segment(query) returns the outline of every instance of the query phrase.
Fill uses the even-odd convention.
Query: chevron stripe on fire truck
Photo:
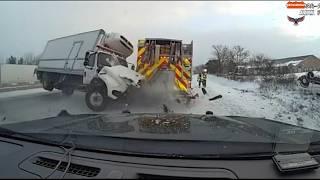
[[[147,68],[140,74],[142,74],[147,78],[145,79],[150,79],[154,73],[155,69],[156,69],[161,66],[168,63],[168,60],[163,58],[161,59],[160,59],[158,63],[156,63],[150,67],[151,66],[147,66]]]
[[[145,52],[145,49],[147,48],[143,47],[140,49],[139,48],[138,55],[137,65],[139,66],[142,62],[142,58]]]
[[[188,86],[190,86],[189,80],[187,78],[188,74],[182,70],[181,66],[178,64],[176,65],[175,66],[175,81],[178,88],[186,92],[188,91]]]

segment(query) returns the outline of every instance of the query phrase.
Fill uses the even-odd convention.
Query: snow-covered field
[[[271,87],[268,89],[263,89],[259,88],[259,84],[256,82],[241,82],[229,80],[211,75],[209,75],[207,85],[208,96],[201,95],[199,99],[196,100],[190,109],[195,113],[202,113],[206,110],[210,110],[217,115],[233,115],[255,117],[263,117],[274,120],[315,129],[320,129],[320,96],[316,95],[318,91],[320,94],[320,86],[312,85],[307,89],[295,85],[294,88],[290,88],[280,85]],[[217,95],[222,95],[222,98],[214,101],[208,101],[209,98]],[[201,89],[197,88],[195,90],[200,94],[202,94]],[[194,87],[197,87],[195,79],[193,80]]]

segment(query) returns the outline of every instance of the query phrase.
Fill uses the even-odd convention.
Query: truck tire
[[[298,79],[300,83],[301,86],[305,88],[307,88],[308,87],[310,82],[309,83],[309,78],[308,80],[307,76],[304,75],[302,76]]]
[[[52,91],[54,88],[53,84],[51,83],[47,80],[43,80],[42,83],[44,89],[48,91]]]
[[[67,88],[62,88],[62,94],[66,96],[71,96],[73,94],[74,90],[74,89],[70,87],[65,87]]]
[[[106,94],[104,89],[100,88],[89,88],[86,94],[86,96],[85,98],[87,106],[92,110],[97,112],[105,110],[107,103],[108,98]]]
[[[49,82],[48,74],[47,73],[43,73],[42,76],[42,84],[44,89],[48,91],[52,91],[54,88],[54,86],[52,82],[50,80]]]

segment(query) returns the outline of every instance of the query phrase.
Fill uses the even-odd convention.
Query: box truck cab
[[[140,89],[141,81],[145,78],[139,74],[134,71],[134,66],[128,67],[126,60],[114,54],[103,51],[89,51],[86,55],[84,63],[85,68],[83,78],[83,84],[87,86],[86,101],[88,107],[96,111],[104,110],[106,101],[108,98],[115,99],[119,98],[130,86],[134,86]]]
[[[144,77],[135,71],[133,66],[129,67],[129,63],[125,59],[133,53],[133,45],[123,36],[117,33],[106,33],[101,28],[100,30],[92,31],[54,39],[48,42],[39,60],[39,63],[36,71],[37,77],[42,83],[44,89],[51,91],[54,89],[60,89],[65,95],[71,95],[75,89],[86,91],[86,103],[89,108],[95,111],[101,111],[105,109],[106,103],[109,99],[117,99],[125,93],[130,86],[139,87]]]

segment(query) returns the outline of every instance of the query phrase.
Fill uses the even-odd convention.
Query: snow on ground
[[[193,113],[203,113],[207,110],[213,111],[214,114],[219,115],[233,115],[253,117],[262,117],[274,120],[315,129],[320,129],[320,104],[319,98],[316,94],[320,89],[312,86],[311,89],[304,89],[298,86],[294,89],[289,90],[284,87],[265,90],[264,91],[259,88],[259,84],[255,82],[241,82],[229,80],[224,78],[211,75],[208,75],[207,86],[208,96],[201,95],[199,99],[198,99],[191,105],[190,110]],[[214,101],[208,101],[209,98],[217,95],[222,95],[222,98]],[[197,93],[202,94],[201,90],[198,88],[194,88]],[[193,83],[194,87],[197,87],[196,79],[193,79]]]
[[[258,93],[259,84],[252,82],[239,82],[225,79],[225,78],[209,75],[207,85],[208,96],[201,95],[199,99],[194,103],[192,107],[192,111],[200,113],[204,113],[203,110],[208,110],[213,111],[214,114],[219,115],[233,115],[255,117],[262,117],[272,119],[275,117],[278,111],[285,110],[281,107],[277,107],[272,105],[272,101],[267,99],[263,99]],[[222,95],[222,98],[214,101],[208,101],[209,98],[218,95]],[[197,88],[200,95],[201,90]],[[287,121],[290,123],[295,123],[292,121]]]
[[[0,95],[0,99],[3,98],[10,98],[19,96],[34,95],[40,95],[47,92],[47,91],[42,88],[34,88],[36,89],[20,90],[5,92],[1,92]]]
[[[320,93],[320,85],[309,84],[311,85],[307,88],[303,88],[298,85],[292,86],[277,86],[264,89],[260,89],[260,95],[264,98],[268,99],[272,99],[274,105],[285,107],[285,111],[279,112],[276,117],[280,117],[282,119],[283,115],[295,121],[297,125],[306,127],[314,129],[320,129],[320,96],[317,94]]]
[[[294,75],[294,78],[297,79],[303,75],[307,75],[308,72],[301,72],[297,73],[292,73],[284,74],[283,77],[292,77],[290,76]],[[254,81],[260,82],[264,77],[262,76],[258,76],[259,75],[255,76],[251,76],[256,80]],[[315,74],[313,75],[320,77],[320,71],[311,71]],[[274,75],[273,77],[275,77]]]

